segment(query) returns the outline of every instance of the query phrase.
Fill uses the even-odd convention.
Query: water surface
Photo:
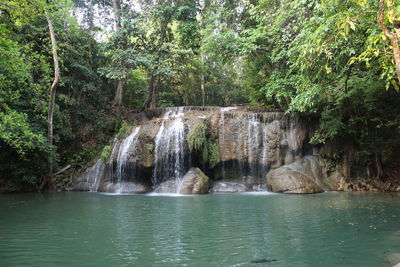
[[[400,251],[400,194],[363,193],[328,193],[308,195],[225,194],[200,196],[112,195],[93,193],[56,193],[52,194],[28,194],[0,195],[0,266],[185,266],[393,266],[385,258]],[[250,263],[256,259],[266,259],[265,263]]]

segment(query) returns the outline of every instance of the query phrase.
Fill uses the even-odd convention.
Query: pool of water
[[[94,193],[69,193],[0,195],[0,266],[196,266],[393,266],[389,259],[400,252],[400,194],[362,193],[327,193],[311,195],[300,195],[226,194],[197,196],[113,195]],[[262,263],[251,263],[258,258]]]

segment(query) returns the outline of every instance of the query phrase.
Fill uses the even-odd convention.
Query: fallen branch
[[[67,170],[72,166],[70,165],[69,165],[65,167],[55,173],[54,176],[56,176],[62,173]]]

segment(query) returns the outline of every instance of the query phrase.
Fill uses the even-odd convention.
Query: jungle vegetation
[[[359,149],[359,157],[366,162],[384,162],[400,150],[400,123],[400,0],[145,0],[0,0],[0,189],[10,191],[52,188],[101,153],[110,142],[110,138],[126,125],[124,114],[156,107],[191,105],[217,105],[245,104],[261,107],[279,108],[288,113],[301,113],[319,124],[311,142],[315,144],[344,140],[353,142]],[[58,175],[54,175],[65,166],[71,166],[68,171]]]

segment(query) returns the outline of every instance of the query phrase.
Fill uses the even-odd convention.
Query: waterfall
[[[92,168],[90,177],[88,174],[88,182],[90,185],[90,192],[97,192],[100,184],[101,179],[103,175],[104,168],[105,166],[102,160],[100,158]]]
[[[164,113],[162,123],[155,139],[154,160],[154,166],[152,176],[152,181],[153,185],[158,185],[163,182],[170,180],[175,180],[175,191],[179,192],[180,186],[185,170],[184,139],[185,125],[183,119],[184,114],[183,111],[183,106],[178,108],[170,108]]]
[[[133,147],[134,148],[138,140],[138,134],[140,130],[140,126],[135,128],[129,136],[123,140],[119,148],[117,159],[117,165],[116,170],[117,182],[120,182],[125,181],[128,175],[127,174],[125,169],[127,162],[127,158],[130,150],[131,151],[132,151],[131,147]],[[135,176],[135,172],[133,174],[128,176],[134,176]]]
[[[268,152],[269,148],[268,143],[268,127],[265,122],[261,122],[259,116],[253,113],[249,115],[247,121],[248,125],[247,130],[247,148],[248,156],[247,160],[248,164],[248,173],[252,178],[254,184],[261,184],[259,178],[264,179],[266,175],[268,168]]]
[[[82,190],[128,193],[141,193],[153,190],[157,193],[178,193],[182,184],[184,176],[189,167],[200,167],[205,174],[215,181],[238,183],[242,184],[245,190],[265,190],[266,180],[266,175],[272,165],[274,169],[284,164],[291,163],[297,157],[303,154],[302,145],[306,133],[299,120],[293,120],[280,113],[259,110],[246,107],[202,108],[192,107],[176,107],[164,109],[160,119],[160,109],[149,111],[143,115],[143,122],[137,127],[133,128],[129,135],[123,139],[114,139],[109,159],[105,162],[99,161],[89,169],[90,177],[84,174],[74,183],[75,188]],[[210,130],[208,138],[219,145],[219,160],[215,166],[201,163],[199,159],[200,155],[195,153],[192,161],[191,154],[196,152],[190,151],[184,136],[199,119],[204,120]]]
[[[233,110],[237,109],[237,107],[224,107],[220,109],[220,119],[219,123],[220,127],[219,134],[219,139],[220,155],[220,159],[222,163],[221,165],[222,171],[222,176],[224,179],[225,175],[225,164],[222,158],[221,159],[222,155],[221,151],[225,144],[225,113],[230,111]]]
[[[247,135],[248,165],[249,169],[249,173],[254,180],[258,174],[257,171],[257,167],[263,162],[259,162],[260,147],[263,145],[260,142],[260,132],[261,124],[257,117],[257,114],[250,114],[248,120]]]
[[[261,177],[265,177],[268,171],[268,156],[269,148],[268,139],[268,135],[267,126],[265,125],[263,125],[262,132],[262,151],[261,156],[262,154],[261,163],[261,167],[260,174],[261,172]]]

